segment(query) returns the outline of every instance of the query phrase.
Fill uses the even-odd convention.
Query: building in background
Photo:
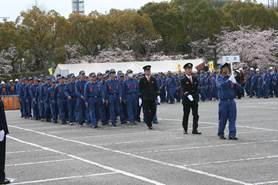
[[[85,0],[72,0],[72,13],[77,13],[83,15],[85,14],[84,1]]]

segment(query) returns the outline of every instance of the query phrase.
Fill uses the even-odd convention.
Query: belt
[[[90,98],[99,98],[99,96],[87,96]]]
[[[220,101],[231,101],[235,100],[230,98],[228,99],[220,99]]]

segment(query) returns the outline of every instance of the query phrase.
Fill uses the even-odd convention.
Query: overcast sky
[[[108,12],[111,8],[120,9],[125,9],[129,8],[134,9],[138,9],[142,6],[148,2],[159,2],[164,0],[85,0],[85,13],[89,13],[94,10],[104,13]],[[10,17],[9,21],[10,20],[15,20],[15,19],[20,13],[22,11],[30,8],[35,4],[35,0],[0,0],[0,17]],[[72,0],[37,0],[38,4],[38,5],[41,9],[48,10],[54,9],[62,15],[67,17],[71,12],[72,8],[71,3]],[[258,0],[258,2],[267,2],[267,0]]]

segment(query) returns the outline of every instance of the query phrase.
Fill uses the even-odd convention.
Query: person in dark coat
[[[142,99],[144,116],[146,123],[149,129],[152,129],[152,122],[154,117],[156,113],[156,102],[157,98],[159,95],[159,88],[157,85],[156,79],[151,75],[151,66],[149,65],[143,67],[145,75],[144,77],[140,79],[139,84],[139,97]]]
[[[6,119],[4,108],[4,105],[0,96],[0,184],[9,184],[10,182],[5,176],[5,164],[6,146],[6,135],[9,134],[8,128],[7,124]]]
[[[199,118],[198,111],[198,103],[199,99],[198,86],[199,83],[196,77],[192,75],[192,69],[193,65],[192,63],[188,63],[184,65],[185,74],[183,79],[181,79],[181,86],[183,98],[182,97],[183,111],[184,113],[183,118],[183,123],[182,123],[184,131],[184,134],[188,134],[188,120],[190,112],[190,109],[192,109],[193,119],[193,127],[192,134],[200,134],[202,133],[198,131],[198,122]]]

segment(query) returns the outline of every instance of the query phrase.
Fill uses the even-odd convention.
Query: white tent
[[[86,74],[87,75],[92,72],[98,73],[99,72],[103,73],[107,70],[114,69],[117,71],[121,70],[125,73],[128,69],[131,69],[135,73],[143,72],[143,66],[147,65],[151,65],[152,67],[152,72],[154,73],[171,71],[172,72],[176,72],[182,70],[184,64],[189,63],[189,62],[193,64],[195,71],[195,67],[204,62],[203,59],[194,59],[190,60],[177,60],[155,61],[133,62],[111,63],[97,63],[75,64],[59,64],[56,69],[54,75],[61,74],[62,76],[66,76],[71,73],[78,75],[81,70],[84,70]]]

